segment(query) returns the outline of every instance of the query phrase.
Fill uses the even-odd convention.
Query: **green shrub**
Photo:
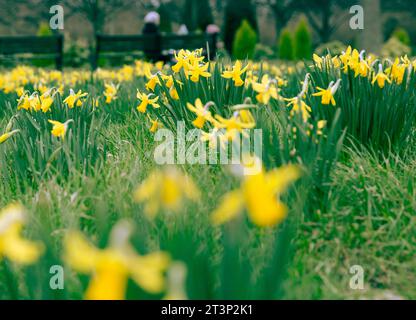
[[[305,19],[301,19],[299,23],[295,32],[294,41],[294,55],[296,59],[301,59],[301,60],[305,59],[307,60],[311,59],[312,55],[312,45],[311,34],[309,28]]]
[[[234,40],[236,32],[240,26],[243,20],[247,20],[252,27],[257,31],[256,12],[251,0],[228,0],[225,10],[225,18],[224,39],[225,47],[231,54]]]
[[[38,28],[36,35],[39,36],[49,36],[53,35],[53,33],[48,23],[44,21],[42,22],[41,22]]]
[[[410,46],[411,44],[411,40],[409,35],[407,31],[403,28],[397,28],[394,32],[392,36],[397,39],[402,43],[407,46]]]
[[[293,45],[293,39],[291,34],[289,30],[285,29],[281,32],[280,36],[278,48],[279,48],[278,53],[280,59],[285,60],[293,60],[294,56]]]
[[[258,38],[255,30],[252,28],[247,20],[243,20],[243,21],[240,27],[237,31],[233,44],[233,48],[232,52],[235,59],[253,59],[256,45]]]

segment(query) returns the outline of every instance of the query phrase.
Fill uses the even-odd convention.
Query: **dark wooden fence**
[[[0,36],[0,63],[2,59],[10,59],[12,55],[29,53],[34,55],[34,58],[49,59],[53,58],[57,69],[61,70],[63,65],[63,35],[57,35],[55,36],[44,36],[40,37],[34,36]]]

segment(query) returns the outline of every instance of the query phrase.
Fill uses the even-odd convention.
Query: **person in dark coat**
[[[159,38],[160,34],[159,25],[160,27],[160,15],[156,12],[152,11],[147,14],[144,19],[145,23],[142,30],[143,35],[155,36],[156,40],[156,46],[152,45],[151,47],[143,49],[147,60],[154,61],[159,60],[161,55]]]

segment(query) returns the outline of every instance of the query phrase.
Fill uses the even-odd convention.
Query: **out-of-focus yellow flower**
[[[155,98],[149,98],[154,95],[152,94],[139,93],[141,92],[139,91],[137,91],[137,99],[141,100],[140,101],[140,103],[137,107],[137,110],[142,113],[145,113],[147,109],[148,105],[150,105],[154,108],[158,108],[161,106],[157,103],[160,97],[156,96]]]
[[[310,114],[312,110],[301,98],[297,97],[288,99],[285,98],[284,100],[289,102],[287,106],[292,106],[292,111],[291,109],[290,115],[293,116],[296,114],[301,114],[302,118],[304,122],[307,122],[310,117]]]
[[[16,263],[26,265],[32,264],[38,260],[43,250],[43,246],[39,243],[30,241],[25,239],[20,235],[25,221],[25,210],[20,204],[11,204],[0,211],[0,260],[5,257]]]
[[[195,105],[193,105],[189,103],[187,103],[187,107],[189,110],[197,115],[197,117],[192,123],[195,127],[201,129],[204,125],[206,121],[211,121],[212,117],[211,112],[208,111],[208,109],[212,104],[213,103],[209,103],[204,106],[201,100],[199,98],[195,101]]]
[[[69,123],[74,121],[71,119],[69,120],[68,120],[64,123],[62,123],[58,121],[53,120],[49,120],[47,121],[53,125],[53,127],[51,131],[52,135],[59,138],[64,139],[65,137],[68,126]]]
[[[162,170],[154,170],[149,176],[136,190],[134,194],[135,201],[139,203],[145,203],[145,212],[151,219],[162,209],[174,212],[178,212],[181,208],[184,200],[189,199],[195,201],[199,199],[200,194],[198,189],[192,179],[175,168],[170,166],[169,168]]]
[[[321,120],[317,122],[317,135],[321,135],[323,134],[323,130],[326,126],[327,125],[327,121],[325,120]]]
[[[223,136],[225,140],[230,140],[234,139],[237,133],[243,133],[245,129],[251,129],[255,127],[255,120],[250,111],[246,110],[238,110],[240,111],[235,111],[232,117],[228,119],[226,119],[218,115],[215,115],[215,119],[211,120],[214,125],[216,129],[225,129],[226,131]]]
[[[114,226],[111,233],[108,247],[104,249],[98,249],[88,242],[82,234],[76,231],[69,232],[65,238],[64,247],[64,259],[73,269],[79,272],[93,275],[85,294],[85,298],[91,300],[119,300],[124,299],[129,277],[143,289],[150,293],[155,294],[161,293],[165,288],[165,282],[164,273],[167,269],[170,263],[170,259],[167,254],[160,252],[152,253],[144,256],[138,255],[129,242],[131,231],[131,225],[126,221],[121,221]]]
[[[80,90],[76,93],[72,90],[74,89],[70,89],[70,95],[66,98],[65,98],[63,102],[66,103],[69,108],[73,108],[76,106],[81,107],[83,102],[82,98],[86,97],[89,94],[87,93],[82,93],[82,91]]]
[[[334,96],[340,85],[341,81],[340,79],[336,81],[338,82],[331,82],[328,87],[329,88],[325,89],[318,87],[317,88],[320,92],[311,95],[321,97],[321,102],[323,105],[327,105],[331,104],[336,107],[336,102]]]
[[[222,77],[228,79],[232,79],[234,82],[235,86],[239,87],[243,85],[245,83],[244,82],[241,77],[247,70],[249,65],[246,65],[243,69],[241,62],[237,60],[234,65],[232,69],[233,70],[227,70],[223,72]]]
[[[0,144],[4,143],[6,141],[11,137],[16,134],[20,132],[20,130],[12,130],[14,131],[6,132],[0,136]]]
[[[276,101],[278,98],[278,90],[276,87],[276,80],[270,80],[269,76],[267,74],[262,77],[262,79],[261,83],[254,83],[252,84],[253,88],[258,94],[256,97],[257,101],[264,104],[268,104],[271,98],[275,99]]]
[[[246,176],[243,181],[239,190],[232,191],[225,195],[219,207],[214,212],[212,216],[213,223],[217,225],[222,224],[234,218],[246,208],[250,220],[259,227],[271,227],[282,222],[287,214],[288,208],[279,200],[279,196],[287,189],[290,184],[297,180],[300,176],[300,170],[297,166],[290,165],[267,172],[262,171],[254,175]]]
[[[108,104],[110,104],[113,100],[117,99],[117,95],[119,86],[117,84],[117,86],[112,83],[108,84],[105,84],[105,88],[104,95],[106,98],[105,102]]]

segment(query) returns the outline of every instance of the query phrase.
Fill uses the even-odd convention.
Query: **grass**
[[[178,90],[179,100],[173,100],[162,76],[157,76],[162,85],[153,93],[160,97],[161,109],[149,107],[146,115],[136,111],[136,88],[143,92],[148,79],[139,74],[131,81],[120,80],[130,74],[128,68],[93,79],[86,77],[79,83],[63,83],[90,93],[82,108],[69,109],[63,106],[61,97],[57,94],[52,112],[46,116],[39,112],[16,111],[15,93],[0,93],[0,128],[5,128],[12,115],[17,114],[13,127],[21,132],[0,145],[1,173],[0,208],[18,200],[27,210],[29,217],[23,236],[43,242],[45,251],[35,264],[24,266],[0,255],[0,299],[83,299],[93,278],[90,272],[79,272],[65,259],[65,240],[69,230],[79,230],[98,248],[105,249],[114,237],[114,228],[127,219],[134,228],[129,241],[142,256],[161,250],[170,254],[172,263],[167,271],[167,290],[147,290],[130,279],[125,293],[127,299],[163,298],[166,292],[191,299],[346,299],[383,297],[387,292],[405,298],[416,298],[415,281],[416,223],[416,154],[414,89],[404,88],[406,84],[388,86],[385,90],[364,82],[369,80],[342,73],[343,82],[349,82],[335,96],[341,108],[322,105],[319,98],[307,96],[306,101],[312,107],[311,117],[306,123],[300,114],[292,114],[284,100],[272,100],[268,106],[259,101],[251,86],[238,88],[220,75],[230,62],[220,62],[211,70],[213,76],[193,84],[181,70],[173,85]],[[179,168],[193,179],[201,193],[200,201],[187,201],[175,215],[167,209],[152,219],[148,218],[143,205],[135,202],[133,191],[158,167],[152,156],[156,146],[148,117],[158,119],[168,127],[174,127],[175,121],[184,119],[188,127],[196,116],[185,107],[187,102],[193,103],[199,96],[204,102],[213,101],[215,113],[228,118],[236,111],[235,106],[252,111],[257,127],[263,129],[263,161],[267,171],[294,162],[302,167],[303,177],[281,197],[290,209],[287,219],[279,225],[263,228],[253,224],[245,214],[222,226],[213,226],[211,216],[227,192],[238,189],[243,182],[231,174],[228,166],[183,165]],[[306,69],[291,71],[280,65],[280,74],[289,83],[279,91],[283,97],[294,97],[301,91]],[[94,108],[95,97],[102,96],[104,83],[119,77],[121,84],[117,100]],[[330,80],[337,76],[337,70],[321,70],[316,66],[311,75],[311,91],[317,85],[326,88]],[[60,121],[74,119],[64,141],[51,136],[51,125],[45,120],[53,118]],[[365,273],[365,291],[350,290],[350,268],[361,264]],[[65,290],[50,290],[51,265],[63,265],[65,272]],[[358,105],[368,92],[384,111],[379,113],[367,103],[362,102],[367,111],[354,110],[352,100]],[[392,113],[387,104],[404,89],[407,99],[402,103],[396,99],[396,107],[403,108]],[[321,135],[317,133],[316,120],[329,120]],[[269,65],[259,66],[256,75],[273,74]],[[400,135],[390,126],[382,133],[383,123],[390,121],[392,116]],[[170,272],[185,282],[171,285]],[[348,101],[349,91],[353,86],[356,90]],[[187,267],[184,272],[178,267],[182,262]],[[250,79],[252,74],[242,75]]]

